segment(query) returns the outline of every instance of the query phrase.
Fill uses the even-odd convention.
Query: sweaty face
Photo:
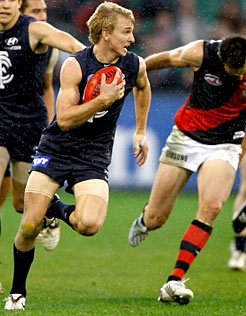
[[[25,8],[24,13],[35,18],[39,21],[47,22],[47,6],[44,0],[28,0],[28,6]]]
[[[20,0],[0,0],[0,28],[3,30],[10,29],[16,22],[19,16],[19,10],[21,2]]]
[[[117,53],[117,55],[121,56],[125,56],[127,52],[127,47],[129,47],[135,40],[133,35],[133,31],[134,27],[132,21],[121,15],[118,15],[114,30],[113,31],[109,36],[109,41],[108,39],[109,47]]]

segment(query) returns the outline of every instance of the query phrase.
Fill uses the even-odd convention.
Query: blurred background
[[[136,21],[134,30],[135,42],[129,49],[144,58],[151,54],[181,46],[198,39],[219,39],[229,34],[235,33],[240,34],[246,34],[246,0],[240,0],[153,0],[115,0],[114,2],[131,9],[134,13]],[[173,124],[173,117],[176,111],[184,102],[189,92],[193,77],[193,71],[189,69],[177,69],[171,68],[160,71],[156,71],[149,73],[152,90],[152,99],[148,123],[147,138],[149,146],[149,157],[145,166],[138,168],[134,160],[132,150],[132,138],[135,128],[134,104],[132,94],[128,97],[119,120],[110,172],[110,182],[111,188],[128,189],[150,189],[159,163],[159,155]],[[104,1],[68,0],[48,0],[48,20],[50,24],[70,33],[86,45],[90,45],[88,38],[88,30],[86,22],[99,4]],[[57,94],[59,88],[59,77],[61,65],[69,55],[61,51],[54,75],[54,86]],[[196,173],[186,185],[185,190],[194,190],[196,186]],[[233,190],[238,189],[240,178],[238,173]]]

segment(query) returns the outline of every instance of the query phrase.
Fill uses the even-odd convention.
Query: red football
[[[101,75],[104,73],[106,76],[106,83],[108,84],[112,82],[117,71],[119,71],[121,75],[121,76],[118,81],[118,84],[122,82],[122,72],[119,67],[113,66],[108,66],[101,69],[92,76],[87,83],[87,84],[84,91],[83,99],[83,103],[87,102],[92,99],[99,95],[100,93]]]

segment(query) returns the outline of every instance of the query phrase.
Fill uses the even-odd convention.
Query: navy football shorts
[[[42,130],[43,123],[41,121],[39,127],[35,126],[28,128],[22,129],[14,128],[7,130],[0,128],[0,146],[6,147],[8,151],[11,158],[18,161],[22,161],[31,163],[35,154],[36,149],[39,142]]]
[[[93,179],[100,179],[104,180],[108,183],[108,170],[99,166],[92,165],[88,162],[82,161],[76,157],[63,155],[47,154],[37,152],[33,160],[32,165],[30,171],[38,171],[43,173],[47,175],[59,183],[61,188],[67,182],[66,192],[73,193],[72,188],[75,184],[86,180]]]

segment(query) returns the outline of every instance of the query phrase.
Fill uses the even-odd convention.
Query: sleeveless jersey
[[[0,33],[0,123],[0,145],[8,148],[11,158],[31,162],[32,158],[28,157],[27,149],[33,147],[38,144],[43,128],[47,126],[48,121],[47,114],[47,109],[43,100],[45,72],[53,48],[48,49],[47,53],[36,54],[32,51],[29,43],[28,28],[29,24],[36,20],[33,18],[23,14],[19,18],[15,25],[10,29]],[[16,148],[15,152],[11,149]],[[22,149],[25,153],[21,154]]]
[[[114,102],[109,108],[104,111],[98,112],[86,122],[82,125],[69,131],[61,131],[57,123],[56,116],[53,121],[44,131],[38,148],[38,152],[44,153],[48,154],[50,152],[54,154],[77,157],[80,162],[97,167],[107,168],[111,161],[112,151],[116,126],[118,118],[126,97],[132,90],[136,83],[139,69],[139,60],[138,56],[131,52],[127,52],[126,56],[120,58],[114,65],[121,69],[126,82],[125,89],[125,94],[123,98]],[[79,85],[80,99],[80,106],[83,106],[82,101],[84,90],[87,82],[93,74],[104,67],[110,65],[105,65],[99,62],[94,55],[93,46],[85,49],[75,54],[74,57],[80,65],[82,72],[82,80]]]
[[[186,102],[177,112],[174,118],[175,125],[185,134],[195,140],[205,144],[214,144],[229,143],[240,144],[244,135],[246,123],[246,74],[241,81],[237,77],[228,75],[225,70],[223,64],[218,56],[218,52],[220,41],[204,41],[204,55],[202,64],[199,70],[194,73],[194,79],[191,93]]]

